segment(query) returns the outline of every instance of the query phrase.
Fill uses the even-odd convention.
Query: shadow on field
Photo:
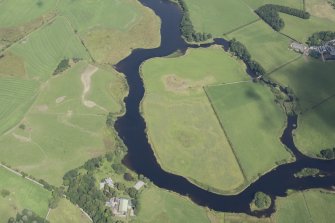
[[[299,111],[299,115],[304,116],[313,112],[314,120],[318,120],[324,122],[325,125],[335,130],[335,118],[334,120],[335,112],[335,62],[324,62],[310,58],[306,60],[302,59],[279,70],[270,75],[270,77],[278,81],[285,86],[287,86],[293,90],[298,99]],[[317,123],[313,124],[317,126]]]

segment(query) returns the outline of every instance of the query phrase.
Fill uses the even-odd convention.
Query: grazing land
[[[303,152],[309,155],[314,155],[319,154],[320,150],[327,148],[334,148],[335,140],[334,134],[335,130],[335,125],[333,117],[335,110],[334,100],[335,90],[334,91],[335,78],[334,74],[335,64],[331,62],[324,63],[321,61],[313,59],[304,59],[302,58],[270,75],[271,78],[284,85],[290,87],[298,98],[298,104],[300,113],[298,123],[298,127],[295,133],[295,141],[299,149]]]
[[[136,0],[128,0],[124,1],[114,0],[100,0],[98,4],[94,1],[84,1],[62,0],[58,6],[61,13],[72,25],[73,29],[83,41],[93,57],[99,63],[108,63],[115,64],[130,53],[133,48],[151,48],[158,47],[160,43],[160,20],[151,10],[143,6]]]
[[[332,193],[316,190],[307,190],[309,191],[298,192],[294,192],[286,197],[282,198],[277,198],[276,203],[276,212],[272,217],[273,221],[280,223],[307,222],[312,222],[325,223],[332,222],[335,216],[333,211],[335,207],[335,195]]]
[[[46,216],[48,209],[48,200],[51,196],[50,192],[35,184],[22,177],[10,172],[2,167],[0,167],[0,191],[9,191],[9,194],[5,196],[3,195],[0,196],[0,222],[7,222],[8,218],[16,215],[16,213],[21,211],[26,208],[31,210],[41,216]]]
[[[190,12],[191,19],[196,31],[200,32],[211,33],[215,37],[222,37],[223,34],[245,25],[258,19],[258,16],[254,13],[252,9],[247,6],[242,0],[212,0],[210,5],[207,0],[199,0],[195,1],[191,0],[185,0]],[[236,14],[240,15],[238,19],[236,19]]]
[[[303,9],[303,0],[243,0],[245,3],[254,9],[256,9],[266,4],[274,4],[286,6],[295,8],[299,9]]]
[[[260,174],[264,173],[277,166],[278,163],[284,163],[293,158],[280,141],[280,137],[283,131],[285,124],[286,116],[282,108],[274,102],[274,96],[268,87],[258,83],[247,82],[229,85],[222,85],[206,87],[206,91],[217,115],[223,127],[246,177],[249,182],[255,180]]]
[[[290,39],[276,32],[268,25],[264,22],[260,20],[252,24],[238,30],[229,34],[228,37],[230,39],[235,38],[246,46],[252,57],[255,60],[261,64],[268,73],[275,69],[300,56],[295,53],[288,48],[291,41]]]
[[[88,217],[81,212],[79,208],[75,206],[69,201],[65,199],[61,199],[56,209],[52,209],[49,214],[47,220],[51,222],[60,223],[70,223],[68,222],[75,223],[91,223],[91,222]]]
[[[80,62],[68,71],[51,79],[42,86],[41,91],[35,102],[21,123],[25,127],[20,129],[20,125],[0,138],[1,154],[2,160],[38,178],[42,178],[55,185],[60,185],[65,172],[78,166],[87,160],[93,157],[104,153],[109,150],[108,146],[104,142],[108,136],[104,131],[107,112],[111,111],[116,115],[123,112],[123,106],[122,99],[127,94],[127,90],[123,76],[111,70],[102,69],[96,70],[87,83],[89,87],[84,103],[83,99],[84,89],[84,84],[81,79],[87,69],[88,65],[84,62]],[[110,104],[105,102],[110,100]]]
[[[162,167],[169,171],[182,175],[203,186],[213,188],[227,192],[235,189],[244,182],[243,176],[226,137],[223,132],[205,93],[203,87],[210,84],[219,83],[228,83],[249,80],[244,66],[220,48],[211,48],[207,49],[189,49],[185,56],[174,58],[158,58],[145,62],[142,68],[142,72],[146,91],[144,100],[142,105],[143,115],[147,124],[148,135],[156,156]],[[160,131],[163,125],[165,131]]]
[[[187,199],[179,195],[162,190],[155,187],[152,187],[142,193],[140,199],[140,210],[139,214],[136,218],[135,222],[142,223],[154,223],[158,222],[165,223],[178,223],[183,222],[206,223],[211,223],[207,216],[205,209],[196,205]]]

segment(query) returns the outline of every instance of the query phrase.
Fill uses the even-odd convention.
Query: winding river
[[[124,73],[128,82],[129,88],[129,96],[125,99],[126,113],[116,121],[115,127],[119,135],[128,148],[128,153],[123,162],[132,170],[147,177],[157,186],[189,197],[194,202],[199,205],[208,207],[213,210],[227,212],[237,212],[244,213],[256,216],[270,216],[275,210],[273,203],[268,210],[257,212],[251,212],[249,206],[253,198],[255,192],[262,191],[268,194],[273,198],[277,196],[285,196],[288,189],[301,190],[312,188],[329,188],[335,185],[335,161],[328,161],[315,159],[304,156],[295,146],[293,141],[292,132],[297,125],[297,115],[288,116],[287,121],[287,126],[281,138],[282,142],[289,148],[296,157],[296,161],[292,163],[282,165],[261,177],[255,182],[248,186],[244,191],[237,195],[228,196],[216,194],[205,190],[193,184],[183,177],[169,173],[163,170],[158,163],[155,157],[152,149],[147,139],[145,122],[140,113],[140,104],[145,91],[139,71],[141,64],[148,59],[156,57],[164,57],[178,50],[184,52],[190,47],[207,47],[213,44],[206,44],[199,46],[192,46],[187,44],[181,37],[179,27],[182,15],[179,7],[175,4],[167,0],[140,0],[142,4],[152,9],[161,18],[161,43],[160,47],[153,49],[136,49],[126,58],[118,63],[115,67],[118,71]],[[323,177],[317,177],[295,178],[294,173],[305,167],[318,168],[327,174]],[[222,39],[216,39],[214,43],[219,45],[226,46],[227,42]]]

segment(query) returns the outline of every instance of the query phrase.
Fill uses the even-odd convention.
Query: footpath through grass
[[[41,90],[40,94],[20,125],[12,131],[0,138],[0,155],[2,160],[38,178],[42,178],[52,184],[57,185],[61,184],[63,175],[69,170],[81,165],[86,160],[104,153],[109,150],[113,140],[105,130],[106,114],[111,111],[116,115],[123,111],[122,99],[127,93],[123,76],[111,70],[99,69],[90,77],[85,80],[85,86],[82,79],[87,71],[87,63],[81,62],[67,72],[61,74],[44,84]],[[85,87],[88,91],[85,95]]]
[[[227,85],[210,86],[205,88],[213,107],[223,127],[232,146],[238,160],[249,182],[254,180],[259,176],[273,168],[279,163],[284,163],[293,158],[280,141],[280,137],[285,126],[286,116],[280,105],[275,104],[272,92],[265,86],[258,83],[246,82],[248,83],[242,83]]]
[[[146,91],[142,105],[143,115],[147,124],[148,135],[156,156],[163,168],[174,173],[187,177],[207,189],[215,189],[221,192],[230,193],[243,184],[244,179],[236,159],[203,89],[204,86],[217,83],[227,83],[248,80],[244,65],[219,48],[209,48],[207,49],[189,49],[185,56],[174,58],[156,58],[144,63],[142,67],[143,78]]]
[[[16,213],[21,211],[24,209],[29,209],[33,211],[39,215],[43,217],[47,215],[48,209],[48,200],[51,196],[50,192],[20,176],[14,174],[10,172],[2,167],[0,167],[0,193],[4,190],[8,191],[9,195],[6,196],[0,195],[0,223],[6,223],[9,217],[16,216]]]

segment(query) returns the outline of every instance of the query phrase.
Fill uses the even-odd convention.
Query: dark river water
[[[327,161],[309,158],[300,153],[293,143],[292,131],[296,127],[297,121],[297,115],[289,116],[287,120],[287,126],[281,138],[282,142],[289,148],[296,157],[296,161],[292,163],[282,165],[261,177],[239,194],[230,196],[221,195],[206,191],[193,184],[183,177],[169,173],[162,169],[155,158],[153,151],[148,141],[145,130],[146,124],[140,113],[140,103],[144,95],[144,85],[139,73],[140,65],[145,61],[151,58],[158,57],[164,57],[178,50],[184,52],[190,47],[194,48],[199,47],[208,47],[212,44],[206,44],[199,46],[191,46],[185,43],[180,34],[179,25],[182,17],[180,9],[177,5],[166,0],[162,1],[156,0],[140,0],[142,4],[152,9],[161,19],[161,43],[160,47],[153,49],[136,49],[126,58],[118,63],[115,67],[118,71],[125,74],[129,85],[129,96],[125,99],[126,111],[125,115],[116,121],[115,127],[119,135],[128,148],[128,153],[123,162],[132,170],[147,177],[157,186],[189,197],[194,202],[199,205],[208,207],[213,210],[227,212],[239,212],[257,216],[268,216],[274,212],[274,204],[268,210],[254,213],[250,211],[249,205],[256,191],[262,191],[270,195],[272,199],[278,196],[285,196],[288,189],[298,190],[302,190],[310,188],[329,188],[335,185],[335,161]],[[306,167],[317,168],[328,174],[323,177],[317,177],[295,178],[294,173]],[[218,44],[227,48],[227,42],[223,39],[216,39],[213,44]]]

